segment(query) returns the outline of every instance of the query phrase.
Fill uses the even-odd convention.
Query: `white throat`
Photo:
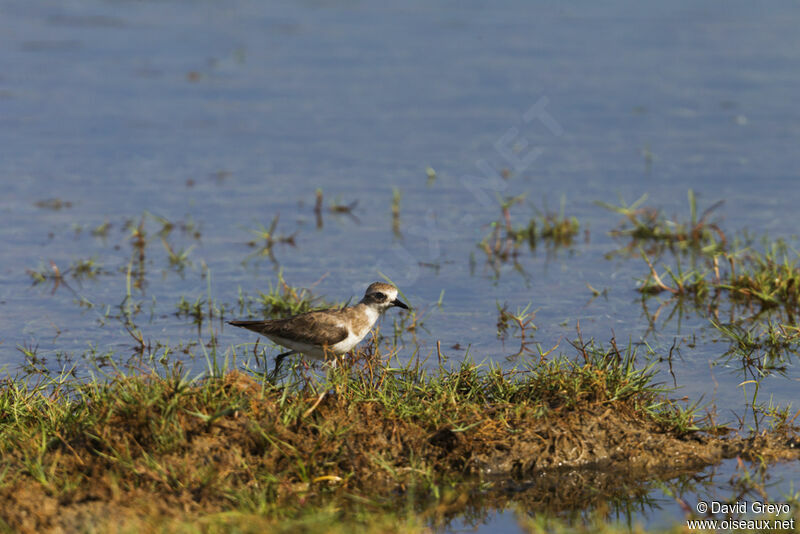
[[[364,305],[364,312],[367,317],[370,327],[371,328],[375,323],[381,314],[381,310],[380,310],[375,307],[368,305]]]

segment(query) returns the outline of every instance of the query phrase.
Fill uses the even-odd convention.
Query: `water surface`
[[[708,319],[690,309],[650,331],[636,283],[648,274],[642,260],[605,255],[625,244],[606,235],[621,218],[594,204],[649,196],[649,204],[688,220],[687,189],[694,189],[702,207],[724,200],[713,216],[730,235],[743,231],[793,240],[798,225],[800,112],[794,104],[800,85],[800,9],[788,2],[766,11],[748,3],[677,2],[662,7],[631,2],[558,4],[511,2],[500,7],[474,2],[414,2],[395,7],[356,2],[116,2],[95,0],[36,2],[0,1],[0,176],[6,192],[1,196],[0,361],[12,372],[25,362],[19,347],[37,350],[55,370],[63,353],[79,360],[86,351],[129,355],[135,343],[114,315],[126,294],[126,273],[134,255],[131,234],[146,212],[177,224],[166,240],[176,252],[190,249],[184,270],[170,267],[156,218],[145,216],[149,240],[144,287],[133,289],[132,301],[142,304],[138,322],[149,342],[175,345],[199,340],[195,325],[174,313],[180,298],[235,303],[240,290],[252,295],[277,283],[279,269],[287,281],[336,302],[358,297],[383,272],[398,284],[414,306],[427,312],[415,340],[405,338],[400,358],[431,354],[438,340],[455,362],[467,354],[511,366],[515,340],[496,337],[497,305],[535,310],[535,342],[567,352],[579,321],[584,338],[648,344],[662,355],[677,341],[681,358],[672,366],[680,396],[714,402],[723,420],[734,421],[748,403],[739,370],[715,363],[726,348],[708,328]],[[493,271],[476,245],[500,216],[498,198],[524,194],[526,200],[511,211],[520,225],[540,210],[564,210],[580,220],[582,233],[569,248],[520,250],[518,270],[508,263]],[[32,286],[27,269],[48,271],[51,260],[62,270],[92,257],[104,273],[53,291],[52,283]],[[295,236],[295,246],[277,244],[271,258],[253,255],[252,232],[279,215],[277,234]],[[796,401],[798,372],[792,363],[785,376],[766,379],[762,393],[783,404]],[[359,201],[351,216],[325,212],[321,229],[313,211],[316,189],[323,189],[325,207]],[[216,326],[220,350],[254,340],[249,333]],[[645,510],[636,519],[657,524],[682,516],[678,505],[666,503],[667,515]],[[392,189],[401,192],[399,236],[392,231]],[[786,483],[797,479],[796,466],[777,466],[772,475]],[[487,187],[478,187],[487,168],[495,174]],[[107,221],[111,225],[103,238],[91,232]],[[593,299],[587,283],[607,294]],[[672,384],[673,377],[662,366],[661,379]],[[506,524],[507,512],[488,524]],[[425,169],[437,172],[431,184]]]

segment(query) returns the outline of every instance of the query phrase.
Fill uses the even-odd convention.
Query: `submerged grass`
[[[787,245],[780,240],[769,244],[763,252],[751,247],[744,247],[733,252],[725,252],[709,256],[704,264],[683,269],[678,259],[676,270],[665,266],[665,274],[659,274],[645,251],[640,252],[651,273],[641,284],[639,290],[644,293],[657,293],[666,292],[682,296],[686,295],[699,298],[714,297],[725,291],[733,303],[754,309],[780,308],[792,317],[800,313],[800,256],[796,253],[790,254]]]
[[[501,217],[489,225],[490,231],[477,245],[486,255],[487,262],[497,276],[501,264],[511,261],[521,271],[517,259],[521,248],[526,242],[530,250],[535,250],[540,243],[544,243],[549,251],[572,245],[580,229],[580,223],[576,217],[566,217],[565,212],[565,199],[562,198],[560,211],[556,213],[547,211],[538,213],[523,226],[513,225],[511,208],[517,204],[521,204],[525,198],[524,194],[513,197],[499,198]]]
[[[653,367],[639,367],[634,349],[605,348],[579,343],[577,359],[556,358],[543,364],[523,363],[512,371],[466,361],[452,367],[427,370],[418,359],[404,365],[383,361],[369,348],[315,380],[296,365],[280,384],[261,379],[262,373],[236,369],[208,378],[188,379],[178,364],[134,375],[119,372],[102,380],[78,380],[68,376],[5,379],[0,385],[0,518],[8,528],[22,531],[135,529],[161,525],[168,531],[184,530],[189,523],[198,531],[274,529],[280,522],[307,531],[326,531],[333,520],[368,530],[420,529],[438,523],[467,506],[471,498],[454,496],[454,488],[470,482],[483,498],[489,490],[504,491],[503,481],[521,480],[536,473],[546,496],[561,469],[621,469],[647,479],[733,455],[769,457],[790,454],[779,447],[759,448],[744,440],[723,440],[701,435],[696,413],[677,408],[653,382]],[[585,495],[576,492],[575,508],[586,507]]]
[[[659,209],[641,205],[649,198],[646,194],[630,205],[621,200],[619,206],[597,201],[597,205],[625,216],[619,226],[609,233],[614,237],[628,237],[632,241],[623,251],[634,252],[639,245],[647,244],[649,253],[654,254],[668,248],[674,250],[696,250],[707,254],[725,250],[727,243],[726,236],[715,221],[709,220],[713,212],[722,202],[717,202],[699,214],[695,193],[690,189],[687,193],[690,213],[688,221],[666,217]]]
[[[533,342],[533,333],[537,328],[533,321],[535,318],[538,309],[530,312],[531,302],[526,307],[517,310],[516,314],[509,311],[506,303],[502,306],[497,302],[498,313],[497,328],[497,337],[502,340],[504,344],[511,328],[513,338],[519,339],[520,343],[518,351],[506,358],[514,358],[526,354],[534,354],[530,346]],[[539,353],[543,359],[545,355],[539,347]]]
[[[795,321],[800,313],[800,257],[782,242],[766,243],[762,250],[749,246],[703,258],[688,268],[682,267],[679,257],[673,269],[663,264],[661,274],[643,250],[642,255],[650,274],[641,281],[638,289],[643,295],[643,303],[653,295],[667,294],[669,298],[662,302],[654,313],[648,316],[653,324],[664,308],[672,304],[671,316],[688,304],[708,319],[714,336],[729,344],[729,349],[720,356],[720,363],[730,366],[737,359],[745,378],[759,379],[770,374],[785,374],[788,365],[800,352],[800,336]]]

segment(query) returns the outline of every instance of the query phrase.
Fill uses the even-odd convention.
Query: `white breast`
[[[364,312],[366,314],[368,322],[364,325],[360,331],[354,329],[352,325],[347,325],[348,337],[331,347],[332,351],[338,354],[343,354],[353,349],[367,335],[379,316],[379,312],[371,307],[365,307]]]
[[[369,331],[369,328],[365,328],[363,332],[358,333],[348,328],[348,337],[331,347],[332,351],[338,354],[343,354],[354,348],[359,342],[363,340],[366,335]]]

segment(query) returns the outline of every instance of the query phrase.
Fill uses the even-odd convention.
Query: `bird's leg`
[[[275,366],[274,370],[272,374],[274,378],[276,378],[280,366],[283,360],[287,357],[298,352],[293,350],[277,355],[275,358]]]
[[[338,356],[335,352],[331,351],[327,345],[323,345],[323,366],[326,370],[326,372],[329,382],[332,377],[333,372],[336,370],[338,361]],[[333,390],[326,392],[326,394],[335,396],[339,388],[338,384]]]

